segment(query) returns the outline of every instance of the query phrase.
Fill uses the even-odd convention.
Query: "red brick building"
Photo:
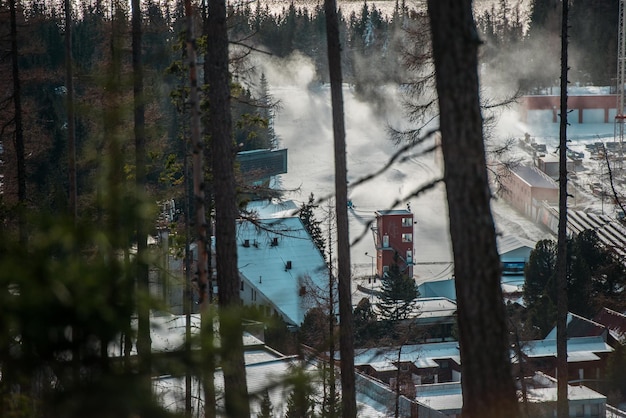
[[[616,115],[617,101],[617,96],[610,94],[600,94],[596,95],[572,95],[568,96],[567,105],[570,112],[568,119],[568,123],[613,123]],[[559,123],[560,101],[560,96],[556,95],[537,95],[535,96],[522,96],[520,99],[520,118],[523,122],[530,123]]]
[[[550,204],[554,204],[558,203],[559,190],[555,181],[536,167],[531,165],[520,164],[514,167],[505,167],[500,174],[501,188],[498,194],[512,206],[520,212],[532,219],[536,218],[538,208],[544,201]]]
[[[402,209],[400,210],[382,210],[376,212],[376,226],[372,227],[374,233],[374,237],[376,250],[376,273],[380,278],[387,271],[394,261],[394,256],[397,252],[400,270],[406,273],[409,277],[413,277],[413,259],[414,247],[413,243],[414,235],[414,219],[413,214],[408,210]]]

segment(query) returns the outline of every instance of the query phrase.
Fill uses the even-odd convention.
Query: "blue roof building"
[[[268,314],[276,313],[289,325],[300,326],[307,311],[313,307],[327,304],[329,284],[329,270],[321,253],[298,217],[286,217],[254,220],[240,220],[237,226],[238,264],[241,281],[240,293],[243,303],[265,307]]]

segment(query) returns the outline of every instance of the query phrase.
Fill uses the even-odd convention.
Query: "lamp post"
[[[365,255],[371,259],[371,275],[369,281],[371,285],[370,301],[373,297],[374,277],[374,260],[375,256],[369,255],[368,252],[365,252]]]

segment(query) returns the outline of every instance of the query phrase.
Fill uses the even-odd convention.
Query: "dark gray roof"
[[[412,213],[408,210],[406,209],[399,209],[395,210],[380,210],[376,211],[377,216],[378,215],[407,215]]]
[[[558,189],[557,183],[544,173],[534,166],[521,164],[520,165],[513,167],[512,170],[515,174],[532,187],[546,188],[553,189]]]

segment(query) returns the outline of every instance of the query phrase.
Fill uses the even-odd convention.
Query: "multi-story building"
[[[413,277],[414,229],[414,218],[413,213],[406,209],[398,210],[386,210],[376,211],[376,224],[372,229],[374,236],[376,251],[376,273],[380,278],[385,273],[394,262],[395,253],[398,255],[398,263],[401,271],[405,273],[410,277]]]
[[[559,195],[558,186],[554,180],[534,166],[530,165],[521,164],[513,167],[503,167],[499,177],[501,183],[499,195],[512,206],[519,211],[532,219],[536,219],[538,209],[544,201],[550,204],[557,204]]]
[[[567,105],[569,114],[568,117],[568,123],[576,124],[579,123],[613,123],[616,115],[617,96],[613,94],[582,94],[568,89]],[[520,119],[524,122],[531,124],[544,123],[559,123],[560,101],[560,95],[545,94],[545,95],[522,96],[520,99]]]

